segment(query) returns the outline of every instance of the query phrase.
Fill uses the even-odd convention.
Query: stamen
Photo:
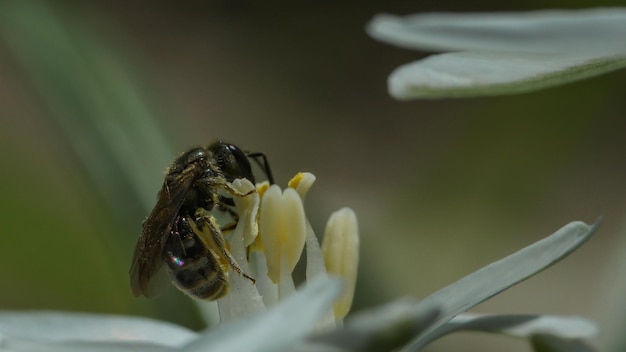
[[[260,231],[266,256],[268,268],[268,274],[274,283],[278,283],[281,277],[281,258],[284,254],[285,265],[290,275],[299,259],[305,243],[306,223],[302,202],[295,189],[287,188],[282,193],[278,185],[272,185],[265,193],[261,203],[260,214]]]
[[[344,280],[345,286],[342,294],[334,306],[335,319],[341,319],[346,316],[350,309],[353,299],[357,276],[359,256],[359,242],[358,227],[355,212],[349,208],[342,208],[331,215],[327,223],[326,229],[322,245],[322,250],[328,274],[340,277]]]

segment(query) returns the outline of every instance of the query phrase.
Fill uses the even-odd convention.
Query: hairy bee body
[[[129,273],[132,291],[135,296],[144,295],[149,297],[157,294],[163,280],[154,279],[164,268],[176,287],[195,298],[207,300],[214,300],[224,296],[229,288],[228,275],[229,267],[254,282],[254,279],[243,273],[227,248],[222,229],[214,216],[216,212],[228,214],[232,221],[230,228],[236,225],[238,218],[232,197],[243,197],[255,191],[243,194],[232,187],[230,182],[238,178],[245,178],[254,184],[255,180],[251,170],[250,158],[262,157],[264,161],[263,166],[268,178],[273,182],[265,156],[261,153],[246,154],[234,145],[218,141],[206,147],[193,148],[177,157],[168,170],[162,187],[157,197],[157,203],[144,223],[142,231],[138,239]]]
[[[170,236],[165,246],[164,259],[170,278],[176,287],[194,297],[205,300],[214,300],[223,297],[228,291],[227,266],[219,262],[218,256],[210,252],[190,226],[185,218],[178,218],[177,236]]]

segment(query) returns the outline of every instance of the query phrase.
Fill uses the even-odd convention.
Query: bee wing
[[[162,279],[164,275],[159,273],[163,263],[162,258],[164,247],[178,213],[196,177],[194,169],[188,168],[181,173],[177,178],[173,179],[169,186],[166,179],[158,196],[157,204],[143,224],[143,228],[136,245],[129,274],[131,287],[134,296],[137,297],[142,294],[148,297],[154,296],[163,282],[168,282]]]
[[[145,297],[152,298],[158,296],[171,282],[170,278],[163,265],[159,264],[154,274],[150,278],[147,283],[145,288],[141,292]],[[135,295],[136,297],[139,295]]]

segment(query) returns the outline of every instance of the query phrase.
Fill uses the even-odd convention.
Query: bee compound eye
[[[255,183],[254,177],[252,173],[250,161],[244,152],[238,147],[232,144],[231,144],[220,141],[211,146],[211,149],[219,167],[228,181],[232,181],[237,178],[245,178],[249,180],[253,183]]]

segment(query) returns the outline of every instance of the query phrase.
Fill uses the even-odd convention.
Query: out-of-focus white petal
[[[464,313],[450,320],[446,325],[449,325],[456,330],[470,330],[500,333],[518,337],[529,337],[536,334],[548,334],[558,336],[569,339],[580,338],[592,338],[597,336],[599,332],[596,324],[585,318],[569,316],[537,315],[491,315]]]
[[[201,337],[184,348],[184,352],[225,351],[241,351],[252,352],[263,351],[267,352],[280,351],[290,351],[312,331],[316,323],[332,305],[334,301],[340,294],[342,285],[339,280],[330,278],[319,278],[308,283],[294,294],[266,312],[213,329],[203,333]]]
[[[310,341],[306,341],[296,346],[288,352],[350,352],[349,350],[342,348],[321,343],[315,343]]]
[[[405,344],[412,338],[434,323],[439,316],[439,308],[435,306],[417,305],[413,299],[401,299],[385,305],[354,314],[348,317],[344,327],[328,333],[312,338],[313,342],[329,345],[352,351],[390,351],[395,350]]]
[[[579,247],[590,238],[599,226],[599,221],[591,226],[579,221],[566,225],[550,236],[498,261],[494,262],[479,270],[436,292],[417,304],[442,307],[442,318],[426,332],[421,334],[411,344],[405,351],[414,351],[418,350],[431,340],[429,334],[455,316],[467,310],[489,298],[524,280],[564,258]]]
[[[0,342],[14,339],[36,343],[56,342],[89,343],[93,342],[120,343],[129,342],[140,344],[160,345],[174,347],[182,346],[199,336],[194,332],[182,327],[168,323],[144,318],[78,313],[38,311],[30,312],[11,312],[5,311],[0,313]]]
[[[455,317],[435,330],[428,334],[428,339],[422,340],[422,345],[425,345],[448,334],[459,331],[478,331],[503,334],[515,337],[526,338],[530,338],[535,335],[542,334],[557,336],[564,339],[586,339],[598,336],[598,329],[596,324],[586,319],[578,317],[539,315],[489,315],[465,313]]]
[[[435,55],[399,67],[393,71],[388,80],[389,93],[395,98],[402,100],[417,98],[462,97],[510,94],[521,93],[559,85],[591,77],[621,68],[626,66],[626,55],[619,57],[601,57],[577,56],[570,53],[529,53],[469,51]]]
[[[294,189],[288,188],[282,192],[278,186],[272,185],[265,193],[262,200],[259,220],[261,237],[266,257],[269,277],[277,284],[281,276],[281,258],[287,262],[290,274],[301,256],[305,241],[306,231],[306,223],[303,205],[300,197]]]
[[[373,38],[406,48],[455,52],[431,57],[398,67],[388,78],[388,91],[394,97],[401,100],[416,98],[465,97],[522,93],[568,83],[626,67],[626,8],[597,9],[566,11],[553,10],[515,13],[477,13],[457,14],[443,13],[421,14],[406,16],[378,15],[368,24],[367,31]]]
[[[107,342],[61,341],[49,342],[24,340],[9,338],[0,341],[0,350],[3,352],[175,352],[180,350],[178,348],[141,342]]]
[[[533,351],[542,352],[594,352],[596,350],[588,345],[583,341],[578,339],[566,339],[559,336],[544,334],[539,334],[531,336],[531,344],[533,348]]]
[[[322,245],[322,252],[324,257],[326,268],[328,274],[340,277],[345,280],[345,286],[342,295],[338,300],[334,307],[334,314],[337,319],[341,319],[346,316],[351,306],[354,295],[358,270],[359,252],[359,241],[358,226],[355,213],[351,208],[342,208],[331,215],[327,223],[324,237]]]
[[[549,53],[561,53],[565,52],[605,56],[609,55],[626,54],[626,8],[600,8],[581,10],[550,10],[510,13],[432,13],[398,16],[386,14],[376,15],[367,26],[367,32],[375,39],[405,48],[439,51],[487,51]]]

